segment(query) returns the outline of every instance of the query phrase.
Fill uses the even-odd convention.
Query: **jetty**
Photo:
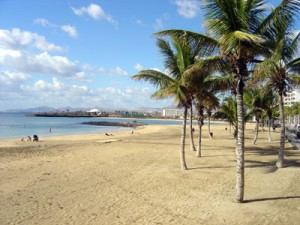
[[[28,116],[45,117],[107,117],[110,115],[107,113],[94,113],[88,112],[78,111],[76,112],[49,112],[37,113],[29,115]]]
[[[96,121],[91,121],[89,122],[82,122],[81,124],[93,125],[100,126],[113,126],[128,127],[137,128],[135,127],[143,126],[147,125],[147,124],[139,122],[134,121],[130,122],[114,122],[100,121],[94,122]]]

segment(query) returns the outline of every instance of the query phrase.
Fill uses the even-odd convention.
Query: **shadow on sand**
[[[294,199],[300,199],[300,196],[286,196],[284,197],[280,197],[262,198],[254,199],[244,200],[243,203],[250,203],[255,202],[270,201],[279,200]]]

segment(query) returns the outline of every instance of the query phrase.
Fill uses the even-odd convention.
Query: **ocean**
[[[132,122],[133,120],[144,123],[149,124],[163,124],[167,125],[178,124],[182,124],[182,121],[170,120],[159,120],[135,119],[131,118],[127,119],[123,118],[104,118],[106,117],[91,118],[75,117],[77,118],[59,117],[41,117],[27,116],[23,113],[0,113],[0,139],[13,139],[17,138],[21,139],[23,137],[31,136],[31,137],[35,134],[42,138],[43,137],[53,136],[68,135],[78,134],[101,133],[110,133],[118,131],[127,130],[132,130],[132,128],[102,126],[85,125],[81,122],[96,121],[121,122]]]

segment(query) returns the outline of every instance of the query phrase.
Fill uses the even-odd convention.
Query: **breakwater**
[[[135,127],[142,126],[147,125],[147,124],[140,122],[132,121],[134,122],[115,122],[99,121],[92,121],[88,122],[84,122],[80,124],[84,124],[88,125],[105,126],[113,126],[128,127],[137,128]]]
[[[31,114],[27,114],[27,116],[44,117],[108,117],[109,115],[108,113],[104,113],[98,114],[94,113],[82,112],[46,112],[44,113],[39,113]]]

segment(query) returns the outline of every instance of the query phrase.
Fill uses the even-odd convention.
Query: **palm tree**
[[[214,114],[214,118],[218,119],[222,119],[227,121],[233,128],[233,135],[236,140],[237,136],[237,105],[236,100],[231,97],[227,97],[224,102],[220,107],[218,111]]]
[[[218,105],[218,98],[215,96],[214,91],[215,90],[202,90],[198,93],[197,93],[195,98],[196,102],[196,108],[198,112],[198,129],[199,127],[198,140],[197,151],[196,155],[197,157],[201,157],[202,155],[201,145],[202,139],[202,127],[204,124],[204,111],[205,107],[209,107],[211,110],[214,106]],[[209,83],[210,83],[210,81],[206,82]],[[210,133],[209,131],[209,135],[211,135]],[[207,86],[203,86],[206,87],[207,89]],[[210,123],[209,126],[210,127]],[[209,129],[210,132],[210,128]]]
[[[172,38],[172,47],[168,41],[163,39],[159,38],[157,44],[164,58],[164,62],[165,68],[170,73],[168,74],[154,70],[141,70],[138,74],[133,76],[133,79],[138,80],[142,80],[147,81],[153,84],[159,88],[152,96],[159,99],[161,98],[174,97],[178,105],[179,106],[184,108],[184,115],[182,127],[181,141],[180,158],[180,163],[182,171],[187,169],[185,157],[185,149],[186,127],[187,114],[188,108],[190,108],[192,104],[193,97],[191,93],[187,88],[183,80],[184,74],[188,67],[194,63],[196,59],[196,56],[200,54],[201,48],[194,46],[189,45],[186,38]]]
[[[214,79],[215,79],[212,75],[211,68],[203,66],[199,68],[199,64],[203,59],[197,56],[195,63],[191,65],[185,72],[184,81],[187,87],[193,96],[195,101],[195,107],[198,113],[198,117],[197,119],[199,131],[198,136],[197,157],[201,157],[201,145],[202,127],[204,123],[204,107],[209,105],[209,101],[214,103],[218,101],[215,96],[215,92],[218,90],[215,87],[215,83]],[[201,64],[204,65],[204,63]]]
[[[204,108],[202,100],[202,97],[198,96],[197,98],[196,96],[196,103],[195,105],[197,110],[198,116],[197,115],[198,131],[198,140],[196,156],[199,157],[203,156],[202,155],[201,149],[202,135],[202,127],[204,123]]]
[[[212,139],[212,135],[210,127],[211,123],[211,119],[213,110],[216,110],[220,105],[219,100],[214,94],[214,97],[210,99],[207,100],[209,101],[205,101],[204,106],[204,107],[206,110],[208,118],[208,130],[209,138]]]
[[[260,34],[275,21],[279,16],[284,24],[289,18],[280,16],[284,13],[294,16],[291,12],[295,12],[299,7],[299,0],[285,0],[267,17],[265,17],[267,8],[263,0],[202,0],[203,7],[206,11],[204,24],[208,30],[209,36],[181,30],[172,30],[159,32],[158,35],[166,35],[181,36],[187,34],[193,38],[192,43],[196,43],[200,42],[208,48],[214,50],[218,49],[222,59],[230,64],[236,81],[236,92],[238,125],[236,149],[237,155],[237,163],[236,196],[235,201],[242,202],[244,198],[244,109],[243,95],[245,83],[249,77],[249,73],[248,68],[250,64],[257,61],[254,57],[265,53],[265,49],[262,45],[264,40]],[[210,66],[218,67],[214,62]]]
[[[268,137],[269,143],[271,140],[271,124],[274,128],[274,117],[273,115],[275,111],[278,107],[278,99],[277,95],[275,95],[273,90],[271,89],[265,89],[267,90],[262,90],[262,106],[261,104],[262,109],[265,113],[268,119]]]
[[[194,141],[194,136],[193,121],[193,103],[190,108],[190,147],[192,151],[196,151]]]
[[[218,119],[222,119],[227,121],[233,128],[233,135],[235,139],[236,143],[237,141],[237,137],[238,131],[237,133],[238,128],[237,107],[237,101],[232,97],[228,97],[223,101],[225,102],[221,105],[216,113],[214,113],[213,118]],[[245,114],[244,121],[247,121],[251,119],[252,113],[250,110],[246,110]]]
[[[259,124],[266,117],[268,118],[267,122],[268,126],[268,131],[269,141],[271,141],[271,137],[270,130],[271,126],[273,123],[273,111],[278,107],[277,98],[274,94],[272,90],[273,89],[264,89],[264,88],[260,86],[259,87],[255,86],[257,87],[253,87],[245,92],[245,102],[255,117],[256,123],[255,132],[255,136],[253,142],[254,145],[257,142]]]
[[[261,122],[261,118],[263,113],[262,106],[262,98],[260,89],[256,88],[252,89],[250,89],[246,91],[245,92],[244,98],[245,100],[245,104],[248,106],[255,118],[256,123],[255,130],[255,135],[253,140],[253,144],[255,144],[257,140],[258,136],[259,124]]]
[[[293,24],[293,19],[289,12],[285,12],[281,17],[275,20],[271,28],[264,33],[268,41],[271,54],[260,64],[257,67],[254,73],[253,80],[259,80],[265,82],[264,86],[274,90],[278,93],[279,97],[280,125],[281,125],[280,134],[280,148],[276,165],[281,169],[284,165],[285,135],[284,97],[286,93],[290,91],[295,87],[300,86],[300,58],[295,58],[299,50],[300,38],[300,32],[297,33],[291,29]],[[297,7],[299,10],[299,1]]]

